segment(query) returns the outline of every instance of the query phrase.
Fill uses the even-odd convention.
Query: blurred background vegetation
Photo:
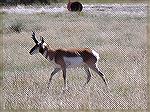
[[[0,5],[15,5],[22,4],[26,5],[39,4],[47,4],[48,5],[52,3],[65,3],[69,1],[67,0],[0,0]],[[84,3],[97,3],[101,2],[104,3],[108,3],[123,2],[140,2],[149,1],[147,0],[70,0],[73,1],[78,1]]]
[[[63,0],[0,0],[1,5],[16,5],[20,4],[31,5],[35,3],[38,4],[44,4],[57,3],[65,1]]]

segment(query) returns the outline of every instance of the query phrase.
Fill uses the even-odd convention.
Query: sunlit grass
[[[90,14],[82,13],[80,16],[76,13],[71,13],[46,14],[41,13],[29,15],[13,14],[6,15],[4,19],[4,24],[3,28],[4,32],[3,37],[4,51],[3,56],[4,67],[2,63],[4,77],[0,77],[3,81],[3,91],[2,108],[11,111],[17,111],[14,109],[29,109],[29,111],[40,111],[37,109],[42,109],[40,112],[44,110],[55,109],[59,111],[68,111],[64,109],[78,109],[82,112],[99,112],[99,109],[123,109],[121,108],[130,109],[139,109],[143,110],[147,108],[145,103],[147,96],[145,87],[147,83],[146,78],[145,63],[146,65],[145,57],[146,59],[145,49],[144,44],[145,46],[145,17],[140,17],[132,18],[124,16],[119,17],[101,16],[94,16]],[[87,77],[83,69],[75,69],[67,70],[68,90],[64,95],[62,91],[63,83],[63,79],[61,71],[54,76],[49,90],[47,87],[48,80],[53,69],[49,63],[39,54],[32,56],[29,54],[29,50],[35,45],[31,38],[32,31],[34,30],[39,40],[39,36],[43,36],[51,48],[88,47],[96,50],[100,55],[100,59],[98,65],[100,69],[107,78],[111,94],[103,92],[104,84],[101,77],[91,70],[92,76],[90,82],[84,87]],[[20,21],[23,27],[19,33],[7,29],[16,21]],[[113,106],[110,101],[115,102]],[[136,37],[139,43],[137,45]],[[144,102],[135,102],[141,100]],[[126,99],[125,102],[121,99]],[[130,28],[134,30],[127,30]],[[97,109],[92,111],[91,109]]]
[[[3,35],[2,37],[3,33],[3,18],[4,14],[2,13],[0,13],[0,84],[1,84],[3,72],[3,60],[2,62],[3,58],[3,52],[2,54],[3,50],[2,51],[3,48]]]

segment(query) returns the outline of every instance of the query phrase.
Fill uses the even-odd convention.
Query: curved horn
[[[37,45],[38,42],[36,38],[35,39],[35,34],[36,33],[32,32],[32,37],[31,37]]]
[[[41,35],[40,38],[40,39],[42,43],[44,43],[44,39]]]

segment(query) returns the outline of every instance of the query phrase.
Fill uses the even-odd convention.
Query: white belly
[[[80,57],[64,57],[64,60],[67,66],[67,68],[76,67],[77,67],[83,64],[83,59]]]

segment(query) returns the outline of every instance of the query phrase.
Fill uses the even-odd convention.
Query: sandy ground
[[[85,10],[79,14],[80,13],[75,13],[69,12],[61,7],[61,11],[56,11],[48,12],[44,7],[42,11],[34,12],[32,6],[32,13],[25,13],[30,8],[24,8],[23,6],[24,13],[21,13],[9,11],[15,8],[7,8],[3,9],[4,13],[3,53],[3,61],[4,65],[2,89],[2,109],[42,109],[46,110],[51,109],[77,109],[90,111],[90,109],[115,109],[119,110],[124,109],[135,109],[141,111],[146,111],[148,102],[147,85],[147,18],[147,5],[145,4],[116,5],[112,4],[106,5],[85,5]],[[42,36],[44,37],[46,42],[53,48],[88,47],[95,50],[100,54],[99,67],[106,77],[108,82],[109,90],[106,89],[104,83],[98,75],[92,71],[92,78],[88,85],[84,86],[85,81],[86,83],[86,75],[82,68],[70,69],[67,71],[68,89],[65,93],[61,91],[63,86],[62,72],[57,73],[53,78],[50,89],[46,89],[48,80],[53,69],[47,61],[40,55],[31,56],[28,51],[35,45],[31,38],[32,31],[35,31],[37,37]],[[20,33],[14,31],[14,27],[20,28]]]

